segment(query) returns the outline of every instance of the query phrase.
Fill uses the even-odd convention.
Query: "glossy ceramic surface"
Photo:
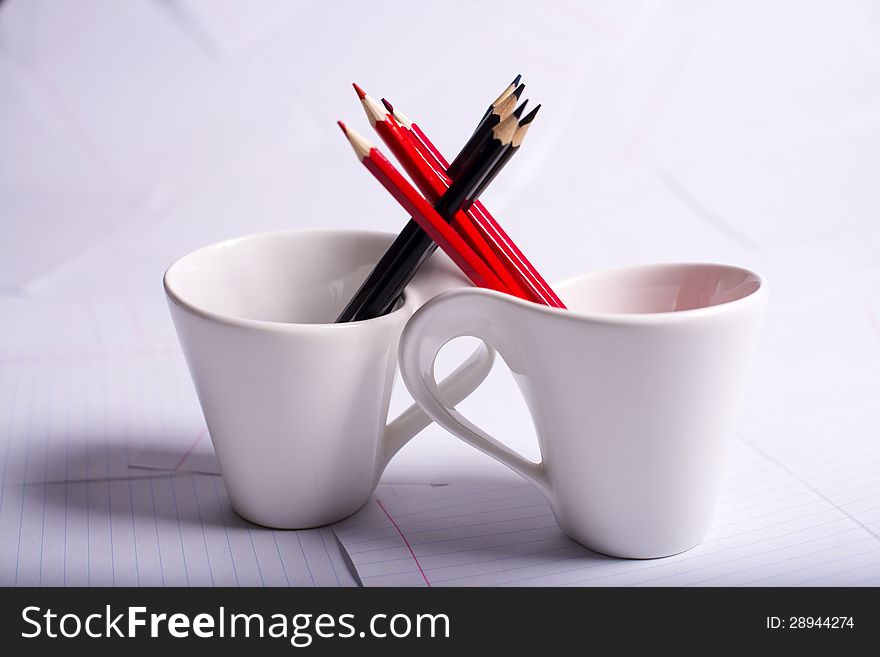
[[[767,287],[760,275],[735,267],[699,263],[640,266],[585,275],[553,286],[570,310],[550,309],[490,291],[466,289],[444,293],[422,307],[408,323],[400,343],[400,367],[410,392],[432,418],[458,437],[512,468],[539,488],[546,497],[561,528],[574,539],[597,552],[620,557],[651,558],[678,553],[699,544],[708,529],[716,501],[729,440],[733,434],[766,299]],[[540,464],[527,461],[462,416],[435,383],[433,368],[436,354],[447,341],[463,335],[475,336],[498,351],[512,371],[533,418],[542,456]]]
[[[398,449],[431,420],[415,405],[386,426],[389,399],[396,370],[398,338],[408,318],[421,304],[439,292],[470,284],[443,254],[437,253],[406,290],[404,302],[393,312],[377,319],[345,324],[330,324],[395,236],[361,231],[289,231],[234,239],[194,251],[169,267],[164,280],[170,310],[197,392],[233,506],[240,515],[256,523],[277,528],[306,528],[335,522],[354,512],[367,501],[388,461]],[[446,394],[461,399],[480,383],[491,368],[493,354],[482,347],[445,381]]]

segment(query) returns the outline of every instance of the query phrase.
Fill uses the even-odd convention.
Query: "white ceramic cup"
[[[683,552],[703,540],[710,523],[767,296],[766,284],[758,274],[735,267],[710,264],[660,264],[591,273],[554,286],[569,310],[552,309],[495,292],[471,289],[443,293],[413,315],[400,341],[400,367],[412,395],[436,422],[468,443],[511,468],[543,491],[561,529],[584,546],[608,555],[633,558],[653,558]],[[445,343],[459,336],[475,336],[498,352],[512,371],[533,418],[541,453],[541,463],[529,462],[462,416],[436,383],[433,372],[434,358]]]
[[[280,528],[307,528],[335,522],[356,511],[368,500],[390,458],[431,420],[415,405],[386,425],[389,401],[397,365],[397,345],[403,326],[417,307],[439,292],[469,284],[444,254],[436,253],[405,291],[403,303],[394,311],[377,319],[341,324],[331,323],[392,241],[393,234],[352,231],[315,230],[261,234],[230,240],[199,249],[176,261],[165,273],[164,284],[174,324],[197,392],[232,505],[241,516],[258,524]],[[477,386],[491,369],[494,354],[482,346],[444,382],[445,394],[460,400]]]

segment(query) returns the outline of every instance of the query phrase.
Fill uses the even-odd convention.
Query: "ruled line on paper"
[[[29,586],[102,585],[183,586],[356,586],[334,534],[326,528],[298,531],[273,530],[254,526],[237,516],[231,508],[219,476],[186,473],[152,475],[127,481],[29,484],[18,503],[28,508],[45,499],[45,513],[25,524],[26,514],[17,519],[23,528],[20,537],[12,534],[16,552],[0,554],[0,574],[8,585]],[[44,541],[47,530],[58,535],[72,533],[82,539],[54,544]],[[97,514],[104,514],[104,534],[95,532]],[[109,511],[108,500],[121,508]]]
[[[334,533],[327,528],[296,531],[274,530],[253,525],[235,514],[220,476],[189,469],[216,460],[178,350],[107,348],[78,344],[47,349],[5,350],[0,357],[0,562],[0,585],[65,586],[79,585],[200,586],[358,586],[349,562]],[[386,498],[418,499],[430,485],[381,483],[377,489]],[[131,456],[149,443],[169,467],[164,470],[131,468]],[[129,321],[125,313],[119,312],[120,321]]]
[[[880,542],[880,535],[833,501],[811,486],[807,481],[803,479],[795,472],[790,469],[784,464],[778,461],[764,451],[759,447],[746,439],[742,438],[742,442],[764,458],[773,462],[780,468],[806,487],[812,492],[823,499],[826,503],[832,506],[848,518],[871,536],[876,541]]]
[[[835,575],[850,572],[857,565],[863,582],[880,575],[880,547],[863,527],[807,484],[742,442],[736,442],[730,476],[725,482],[715,521],[703,543],[692,550],[669,558],[643,561],[615,559],[592,552],[562,534],[541,494],[525,483],[508,486],[469,484],[452,485],[415,501],[384,499],[379,492],[377,502],[334,528],[365,586],[418,585],[419,569],[432,586],[535,585],[723,585],[800,584],[807,579],[833,584]],[[380,502],[394,518],[394,525],[378,511]],[[755,486],[763,490],[763,501],[755,499]]]
[[[190,386],[176,351],[99,349],[77,345],[40,351],[4,352],[0,377],[0,584],[24,586],[126,585],[137,586],[357,586],[347,560],[331,530],[282,531],[257,527],[239,517],[233,510],[220,476],[184,471],[185,463],[175,472],[129,469],[129,452],[177,417],[180,392]],[[393,491],[382,485],[381,491],[393,498]]]

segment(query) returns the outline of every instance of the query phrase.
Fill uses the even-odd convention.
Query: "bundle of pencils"
[[[516,106],[525,88],[518,75],[487,109],[474,132],[451,164],[447,161],[421,128],[383,99],[384,107],[355,84],[355,89],[372,126],[419,189],[414,188],[382,153],[362,136],[339,122],[360,161],[412,217],[339,316],[337,322],[356,321],[380,316],[392,310],[409,282],[437,247],[441,247],[475,285],[503,292],[552,307],[565,308],[562,302],[479,200],[480,196],[519,149],[541,105],[525,114],[527,100]]]

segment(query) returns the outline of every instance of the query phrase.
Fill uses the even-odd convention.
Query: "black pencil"
[[[417,248],[424,238],[431,240],[415,220],[410,219],[381,258],[336,319],[336,323],[343,323],[372,318],[363,310],[367,303],[377,295],[379,291],[392,286],[392,278],[396,272],[400,272],[417,269],[420,263],[420,255]],[[371,317],[381,316],[377,314]]]
[[[478,126],[486,119],[497,105],[511,94],[513,93],[516,88],[520,85],[521,78],[521,74],[518,74],[513,80],[489,106],[482,117]]]
[[[386,252],[339,316],[337,322],[359,321],[384,315],[393,309],[404,289],[435,249],[437,244],[411,219]],[[448,221],[464,202],[476,199],[482,190],[478,190],[486,177],[495,170],[507,146],[512,143],[519,123],[516,117],[512,115],[494,127],[469,161],[467,168],[442,196],[435,207],[440,215]]]
[[[473,154],[474,150],[480,146],[484,140],[488,138],[490,131],[513,112],[519,99],[525,88],[525,84],[520,84],[499,102],[494,103],[480,122],[474,132],[448,167],[446,173],[453,180],[460,175],[466,162]]]
[[[459,178],[470,169],[481,151],[493,137],[493,132],[501,123],[509,118],[516,119],[512,115],[514,111],[516,100],[515,96],[511,95],[498,108],[504,108],[505,116],[501,119],[499,115],[492,115],[499,119],[499,123],[490,128],[482,129],[474,134],[453,162],[447,169],[447,174],[453,182]]]
[[[539,104],[528,114],[518,122],[518,126],[515,132],[511,142],[505,149],[501,156],[475,191],[466,201],[462,206],[463,210],[467,211],[496,177],[521,146],[532,122],[540,109],[541,105]],[[524,101],[518,109],[514,112],[514,116],[520,116],[528,101]]]
[[[464,202],[472,197],[485,179],[491,172],[510,145],[518,127],[518,117],[512,114],[488,132],[486,136],[462,165],[462,169],[458,178],[454,179],[448,189],[435,207],[441,215],[445,217],[447,212],[453,213],[459,209]]]

